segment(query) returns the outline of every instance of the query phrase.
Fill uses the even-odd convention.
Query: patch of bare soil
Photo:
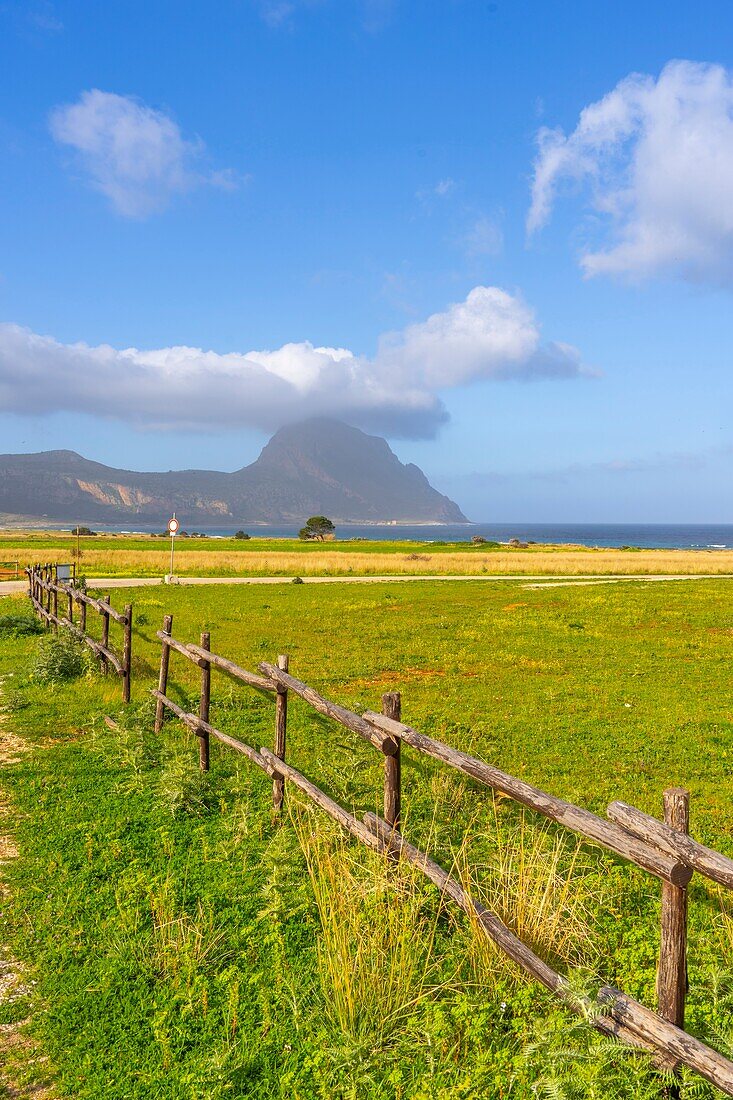
[[[0,1095],[8,1100],[56,1100],[57,1094],[51,1087],[48,1060],[27,1032],[28,1019],[10,1023],[0,1023]],[[25,979],[22,966],[12,956],[7,945],[0,940],[0,1010],[9,1009],[33,995],[32,985]],[[0,908],[7,900],[9,893],[3,872],[4,867],[18,856],[18,850],[9,828],[12,816],[12,807],[5,791],[0,788]],[[5,712],[0,706],[0,775],[19,760],[29,746],[7,728]]]

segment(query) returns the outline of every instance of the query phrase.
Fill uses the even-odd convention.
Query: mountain
[[[0,456],[0,513],[36,516],[70,522],[120,523],[135,518],[141,522],[163,524],[174,510],[184,524],[230,525],[263,522],[302,522],[311,514],[326,514],[334,521],[467,522],[456,503],[434,490],[418,466],[401,463],[384,439],[366,434],[339,421],[321,418],[282,428],[270,440],[254,463],[232,473],[198,470],[145,473],[114,469],[87,459],[70,450]]]

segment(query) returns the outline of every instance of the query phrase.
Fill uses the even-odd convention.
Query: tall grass
[[[490,853],[483,863],[472,863],[470,843],[463,844],[456,857],[457,873],[466,891],[475,899],[497,914],[512,931],[547,962],[575,967],[590,964],[596,953],[592,940],[604,894],[603,879],[587,860],[581,842],[559,832],[548,823],[543,825],[520,812],[514,821],[507,823],[494,803]],[[498,975],[515,967],[488,938],[474,914],[471,918],[472,930],[470,953],[476,979],[482,984],[494,984]]]
[[[425,545],[423,555],[406,554],[404,550],[359,552],[351,549],[247,551],[176,549],[176,573],[182,576],[379,576],[422,575],[426,576],[537,575],[651,575],[659,573],[716,575],[733,573],[733,552],[644,550],[631,553],[613,549],[594,549],[547,547],[524,550],[452,550],[444,552]],[[169,549],[100,548],[85,550],[84,569],[87,576],[163,576],[169,568]],[[69,555],[62,550],[39,550],[28,544],[15,550],[24,565],[65,559]]]
[[[426,907],[426,887],[419,874],[410,868],[347,842],[306,808],[299,808],[291,814],[305,858],[320,921],[321,936],[318,946],[318,971],[327,1013],[333,1025],[353,1039],[369,1043],[373,1047],[381,1046],[423,1001],[436,993],[435,926],[436,916]]]

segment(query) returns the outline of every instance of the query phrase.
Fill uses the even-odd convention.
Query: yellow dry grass
[[[512,828],[502,821],[494,806],[493,848],[490,859],[482,865],[473,865],[466,846],[456,856],[456,869],[463,886],[468,893],[498,915],[517,936],[547,961],[562,962],[575,966],[587,961],[591,951],[593,913],[600,907],[603,884],[597,873],[590,870],[583,857],[582,842],[557,833],[549,824],[542,826],[522,815]],[[470,946],[471,961],[480,984],[491,984],[505,969],[512,973],[517,970],[485,934],[477,918],[470,916],[473,933]]]
[[[487,552],[469,551],[421,555],[417,561],[402,552],[345,553],[325,549],[321,552],[194,551],[176,550],[175,573],[184,576],[258,576],[271,575],[294,576],[486,575],[608,575],[699,574],[710,575],[733,574],[733,551],[691,551],[648,550],[631,552],[609,549],[514,550]],[[169,569],[169,550],[104,549],[84,551],[79,570],[88,576],[163,576]],[[26,564],[67,559],[62,551],[38,550],[28,547],[23,556]]]

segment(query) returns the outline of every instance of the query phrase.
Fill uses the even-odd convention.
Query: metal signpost
[[[174,549],[175,537],[179,530],[180,524],[174,513],[172,518],[168,521],[168,529],[171,539],[170,572],[166,579],[167,583],[174,583]]]

